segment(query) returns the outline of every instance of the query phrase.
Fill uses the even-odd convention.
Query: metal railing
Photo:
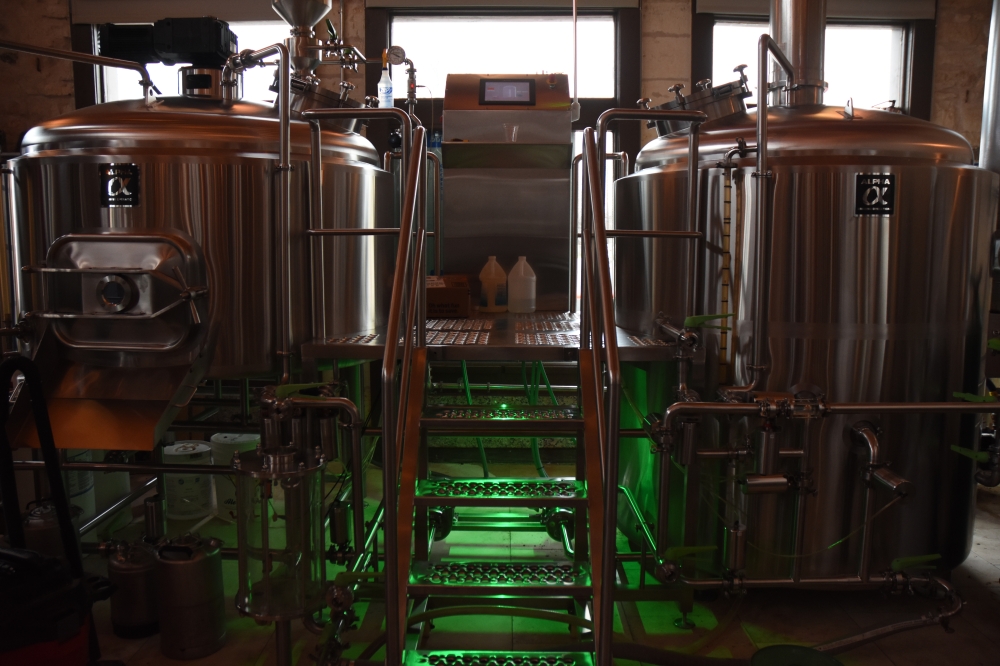
[[[403,430],[398,426],[405,414],[413,348],[426,346],[426,259],[425,255],[426,229],[426,177],[428,157],[424,127],[413,129],[410,116],[399,108],[380,109],[314,109],[301,114],[311,125],[310,181],[312,204],[309,238],[322,238],[323,207],[321,185],[322,161],[322,134],[318,121],[325,119],[398,119],[402,126],[403,142],[401,158],[404,182],[395,266],[383,356],[382,381],[383,425],[382,430],[383,464],[384,545],[385,551],[387,624],[386,663],[400,663],[401,653],[398,601],[399,580],[396,576],[398,564],[397,539],[396,533],[400,453]],[[386,230],[357,230],[358,235],[380,235]],[[401,389],[397,394],[397,382]]]
[[[583,218],[583,256],[585,309],[590,339],[581,331],[581,348],[592,348],[595,374],[601,449],[603,453],[605,486],[603,559],[601,565],[601,579],[602,591],[600,609],[594,614],[600,618],[598,635],[594,638],[598,664],[611,664],[612,621],[614,610],[613,590],[616,570],[614,557],[617,522],[614,518],[617,512],[617,494],[613,489],[617,487],[618,467],[618,431],[621,379],[608,250],[603,203],[602,171],[593,128],[584,130],[584,173],[589,205]],[[606,395],[602,395],[604,384],[599,367],[603,362],[607,384]]]
[[[399,577],[396,527],[401,440],[403,432],[398,423],[405,414],[411,362],[414,347],[424,347],[426,343],[424,301],[426,273],[424,251],[426,227],[424,202],[426,153],[425,130],[419,126],[413,133],[414,146],[407,169],[400,225],[400,236],[383,360],[382,377],[383,424],[383,494],[385,506],[386,632],[386,663],[399,663],[401,658],[401,631],[398,606]],[[397,364],[400,337],[403,349],[400,397],[396,399]],[[400,327],[407,291],[405,327]],[[415,242],[411,252],[411,241],[415,236]]]
[[[630,109],[612,109],[600,115],[597,131],[590,127],[584,131],[582,168],[585,194],[582,219],[583,269],[582,274],[583,300],[581,310],[581,349],[593,349],[593,367],[599,438],[602,455],[604,486],[604,526],[601,571],[601,604],[595,615],[601,619],[595,643],[598,664],[610,664],[613,627],[617,526],[619,457],[621,378],[608,243],[610,236],[698,240],[705,236],[698,229],[697,217],[699,125],[707,119],[701,112]],[[606,156],[603,149],[608,124],[616,120],[661,120],[666,118],[692,122],[689,138],[687,230],[674,231],[642,230],[607,230],[605,218],[604,179],[606,162],[609,157],[621,159],[618,155]],[[698,244],[693,242],[690,250],[693,267]],[[688,301],[693,305],[693,290]]]
[[[153,103],[151,91],[156,90],[145,66],[141,63],[94,55],[81,52],[69,51],[20,43],[0,39],[0,49],[6,49],[50,58],[66,60],[79,63],[132,70],[140,74],[141,78],[139,82],[143,87],[144,103],[150,107]]]

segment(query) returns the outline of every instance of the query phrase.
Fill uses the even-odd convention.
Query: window
[[[573,38],[572,17],[508,16],[402,16],[392,18],[392,43],[403,48],[416,67],[419,97],[444,97],[446,77],[450,73],[515,74],[569,73],[572,94]],[[615,98],[615,22],[611,16],[578,16],[579,96],[590,98]],[[393,77],[405,76],[396,67]]]
[[[282,21],[268,21],[266,22],[231,22],[230,27],[237,35],[240,49],[256,49],[280,42],[289,36],[289,26]],[[143,93],[137,73],[130,70],[111,68],[104,68],[104,101],[109,102],[128,99],[141,99]],[[251,101],[270,102],[276,95],[268,90],[273,81],[274,73],[273,67],[256,67],[243,73],[243,99]],[[161,63],[152,63],[147,66],[151,79],[164,96],[178,95],[178,72],[184,65],[167,66]]]
[[[894,99],[898,107],[905,106],[903,96],[903,81],[905,65],[904,50],[907,30],[897,25],[851,25],[829,24],[826,31],[824,76],[829,86],[824,96],[825,104],[842,105],[851,97],[856,108],[870,108]],[[760,35],[768,30],[767,23],[719,21],[714,25],[712,75],[713,82],[724,83],[735,79],[732,69],[739,64],[746,64],[751,89],[756,92],[757,70],[757,43]]]

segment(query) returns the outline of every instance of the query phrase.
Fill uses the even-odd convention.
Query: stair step
[[[594,666],[593,655],[586,653],[544,652],[469,651],[453,650],[421,651],[406,650],[403,655],[405,666]]]
[[[426,430],[436,432],[513,435],[575,435],[579,433],[584,423],[580,410],[572,406],[513,406],[509,407],[465,406],[431,406],[425,408],[421,425]]]
[[[418,506],[503,506],[536,507],[581,505],[586,503],[586,483],[574,479],[554,478],[523,479],[519,478],[492,478],[488,479],[439,479],[418,481],[415,501]]]
[[[541,563],[535,562],[448,562],[415,562],[409,580],[409,593],[420,595],[471,595],[475,596],[501,594],[520,596],[537,596],[554,595],[590,598],[592,594],[590,570],[586,563]]]

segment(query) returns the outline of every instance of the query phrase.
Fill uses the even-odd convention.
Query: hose
[[[487,458],[482,437],[476,437],[477,444],[484,478],[489,478],[490,476],[488,465]],[[472,407],[473,403],[466,361],[462,359],[461,364],[463,376],[463,384],[466,396],[467,404]]]
[[[525,364],[522,360],[521,364],[522,376],[522,380],[529,405],[536,405],[538,400],[537,392],[538,382],[538,362],[532,362],[532,382],[530,388],[528,383],[525,366]],[[544,478],[549,478],[541,459],[538,438],[534,436],[531,440],[531,449],[534,465],[539,477]]]
[[[946,609],[937,609],[925,614],[919,618],[886,625],[845,638],[815,646],[814,650],[831,654],[838,654],[895,634],[914,629],[940,624],[946,628],[948,621],[962,610],[963,601],[950,584],[941,578],[933,576],[926,582],[936,585],[944,591],[946,600],[951,601],[951,606]]]

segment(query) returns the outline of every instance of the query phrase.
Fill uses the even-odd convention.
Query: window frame
[[[574,131],[596,126],[599,115],[606,110],[623,106],[632,108],[641,95],[640,51],[641,33],[638,8],[611,8],[607,9],[583,9],[578,11],[578,16],[611,16],[615,24],[615,98],[580,98],[581,118],[571,126]],[[429,16],[446,17],[479,16],[508,17],[514,16],[565,17],[573,16],[571,10],[552,8],[511,7],[507,8],[437,8],[433,9],[405,8],[366,8],[366,33],[365,50],[369,58],[391,45],[392,20],[397,16]],[[624,123],[615,128],[616,150],[625,150],[633,160],[640,149],[640,128],[637,123]],[[429,98],[418,98],[416,113],[431,128],[440,128],[443,97]],[[389,128],[383,123],[373,123],[368,126],[368,137],[380,152],[387,150]],[[365,76],[366,95],[377,95],[377,83],[381,75],[378,67],[368,67]],[[402,107],[405,100],[397,99],[396,105]]]
[[[903,28],[904,38],[902,59],[901,92],[897,105],[906,115],[930,121],[936,20],[930,19],[896,20],[884,19],[838,18],[827,18],[828,25],[873,25]],[[718,14],[695,12],[692,21],[691,80],[696,81],[712,77],[713,64],[714,28],[717,22],[768,22],[768,18],[760,15]]]

